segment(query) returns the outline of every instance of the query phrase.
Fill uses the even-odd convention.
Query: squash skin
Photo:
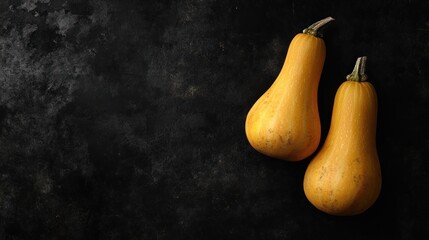
[[[305,173],[303,186],[306,197],[314,206],[325,213],[342,216],[350,216],[360,214],[367,210],[376,200],[380,194],[382,181],[380,165],[376,145],[377,101],[376,92],[372,84],[368,82],[346,81],[338,89],[335,97],[331,125],[330,129],[324,144],[318,153],[310,163]]]
[[[295,161],[303,160],[312,154],[317,148],[320,142],[321,132],[317,98],[318,87],[326,55],[326,48],[323,39],[307,34],[296,34],[289,47],[285,62],[277,78],[271,86],[256,102],[249,111],[246,119],[245,128],[247,138],[252,147],[262,154],[275,158],[284,160]]]

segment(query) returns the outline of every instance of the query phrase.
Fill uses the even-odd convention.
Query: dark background
[[[429,91],[429,2],[412,0],[380,1],[344,1],[180,0],[176,1],[100,0],[4,0],[0,5],[0,239],[332,239],[416,239],[421,233],[428,234],[429,144],[427,119]],[[318,211],[306,200],[302,188],[303,175],[310,158],[296,164],[272,159],[255,152],[245,138],[244,123],[247,112],[256,100],[271,84],[279,72],[291,39],[311,23],[328,16],[336,19],[325,31],[327,57],[319,89],[319,106],[322,123],[322,143],[328,130],[335,91],[351,71],[358,56],[368,55],[367,72],[378,93],[379,111],[377,143],[383,176],[383,187],[379,199],[366,213],[355,217],[334,217]]]

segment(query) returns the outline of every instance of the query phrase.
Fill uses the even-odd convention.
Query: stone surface
[[[262,1],[186,0],[170,1],[106,0],[7,0],[0,3],[0,239],[314,239],[318,238],[377,239],[381,238],[414,239],[428,231],[429,152],[428,123],[429,3],[425,1],[356,2],[338,1]],[[378,147],[383,174],[383,189],[380,197],[373,207],[360,216],[343,218],[330,216],[316,210],[305,198],[302,188],[303,174],[310,159],[295,164],[263,157],[251,148],[244,135],[245,115],[254,102],[270,85],[280,70],[289,44],[294,35],[313,22],[327,16],[337,18],[326,30],[327,58],[319,89],[319,105],[322,123],[322,141],[328,130],[335,90],[351,71],[358,56],[368,55],[368,77],[377,89],[379,98]]]

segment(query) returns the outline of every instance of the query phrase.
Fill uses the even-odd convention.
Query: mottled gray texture
[[[429,168],[427,159],[429,147],[427,120],[428,115],[429,5],[426,1],[369,2],[365,4],[345,1],[265,1],[181,0],[177,1],[101,0],[7,0],[0,3],[0,239],[313,239],[317,238],[378,239],[382,238],[413,239],[427,231]],[[332,217],[317,210],[306,200],[302,188],[303,174],[310,159],[295,164],[262,156],[251,148],[244,135],[245,115],[256,99],[269,87],[281,68],[290,40],[307,25],[329,15],[338,19],[326,30],[327,58],[318,94],[323,136],[327,134],[335,91],[352,69],[357,56],[368,55],[368,79],[375,85],[379,97],[378,146],[383,172],[383,192],[374,206],[363,215],[351,218]]]

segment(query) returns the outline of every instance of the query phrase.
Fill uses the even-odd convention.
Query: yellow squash
[[[331,125],[325,142],[320,150],[310,163],[305,174],[303,187],[307,199],[318,209],[331,215],[356,215],[365,211],[376,201],[381,189],[381,171],[376,146],[377,99],[376,92],[372,84],[366,81],[366,76],[364,72],[366,57],[358,58],[354,72],[348,76],[346,81],[339,88],[335,97]]]
[[[320,27],[333,20],[333,18],[329,17],[315,23],[301,33],[296,35],[290,44],[284,64],[277,78],[272,85],[256,102],[248,113],[245,125],[245,129],[248,140],[253,148],[265,155],[275,158],[292,161],[296,161],[301,160],[311,155],[318,147],[320,140],[321,131],[317,99],[318,86],[324,63],[326,51],[324,42],[318,31]]]

